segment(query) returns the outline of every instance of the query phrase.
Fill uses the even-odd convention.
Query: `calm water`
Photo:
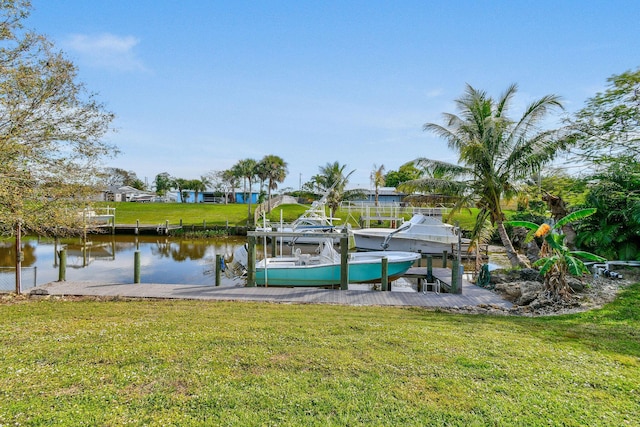
[[[89,237],[85,246],[80,238],[60,240],[57,244],[51,239],[23,238],[24,267],[36,267],[36,286],[58,280],[59,269],[56,253],[64,246],[67,251],[67,260],[66,281],[93,281],[123,283],[132,283],[134,270],[134,253],[138,247],[141,258],[141,283],[158,283],[215,285],[215,271],[214,267],[216,254],[229,258],[235,249],[245,243],[245,238],[190,239],[155,236],[94,235]],[[15,245],[13,240],[2,240],[0,244],[0,267],[15,267]],[[0,289],[12,291],[15,287],[15,274],[13,269],[0,268]],[[22,274],[24,290],[34,285],[34,268],[25,268]],[[222,286],[234,286],[243,283],[222,275]]]

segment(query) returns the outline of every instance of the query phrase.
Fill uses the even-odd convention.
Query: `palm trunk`
[[[506,254],[513,267],[530,267],[529,263],[525,258],[520,256],[515,250],[502,221],[497,221],[496,224],[499,235],[502,243],[506,250]]]

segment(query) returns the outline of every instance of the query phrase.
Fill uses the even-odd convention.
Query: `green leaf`
[[[529,221],[515,220],[511,221],[508,221],[504,224],[508,224],[514,227],[523,227],[527,228],[531,230],[536,230],[540,227],[539,225]]]
[[[570,253],[571,255],[580,257],[588,261],[605,262],[606,258],[599,256],[589,252],[583,251],[571,251]]]
[[[565,224],[582,219],[594,214],[598,210],[595,208],[588,208],[586,209],[582,209],[571,213],[562,218],[554,225],[553,229],[558,229],[562,228]]]
[[[572,256],[568,255],[564,257],[564,258],[568,268],[569,273],[574,276],[578,276],[584,273],[589,273],[589,271],[581,260]]]

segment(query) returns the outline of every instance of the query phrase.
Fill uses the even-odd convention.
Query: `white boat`
[[[256,284],[262,286],[281,286],[304,287],[341,285],[341,255],[335,250],[331,239],[324,239],[320,244],[319,254],[306,254],[297,249],[294,254],[287,256],[264,258],[256,263],[255,276]],[[374,252],[348,253],[348,283],[374,283],[381,282],[382,274],[382,259],[387,258],[387,270],[388,280],[391,281],[403,275],[421,256],[416,253],[392,251],[378,251]],[[234,254],[234,259],[240,258],[239,254]]]
[[[313,202],[310,208],[290,224],[281,224],[275,227],[267,227],[267,226],[256,228],[256,231],[269,231],[273,230],[286,233],[297,232],[308,234],[309,233],[316,233],[325,237],[330,237],[334,243],[338,243],[342,229],[345,227],[336,225],[332,222],[340,218],[332,218],[326,215],[325,208],[326,200],[326,196],[318,201]],[[318,244],[318,237],[278,237],[278,242],[281,241],[285,243],[298,244]]]
[[[459,237],[454,226],[442,222],[439,218],[416,213],[411,219],[395,229],[377,228],[366,228],[352,231],[357,249],[368,250],[383,250],[418,252],[425,254],[440,254],[444,251],[452,251],[452,244],[457,244]]]

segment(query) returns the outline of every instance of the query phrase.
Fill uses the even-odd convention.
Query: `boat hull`
[[[309,287],[341,285],[341,265],[337,263],[312,265],[296,265],[296,260],[292,258],[282,258],[278,260],[270,259],[265,270],[264,260],[256,266],[256,284],[263,286],[280,286]],[[382,271],[382,258],[386,257],[388,261],[387,270],[389,281],[401,276],[420,258],[420,254],[390,252],[366,253],[358,253],[350,254],[348,265],[348,283],[375,283],[381,281]]]
[[[397,251],[418,252],[424,254],[441,254],[445,251],[451,252],[453,243],[451,238],[444,238],[437,240],[439,236],[435,236],[427,240],[427,238],[419,239],[414,237],[408,238],[398,235],[396,235],[387,242],[389,251]],[[379,229],[374,229],[370,231],[356,230],[353,232],[355,243],[355,247],[360,250],[381,250],[386,237],[389,233],[389,230]]]

